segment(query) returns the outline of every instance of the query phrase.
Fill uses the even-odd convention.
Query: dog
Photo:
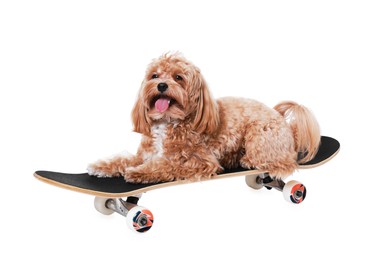
[[[200,180],[209,178],[221,172],[226,168],[235,168],[240,167],[268,172],[272,178],[283,179],[294,172],[300,163],[305,163],[314,157],[318,149],[320,141],[319,125],[311,111],[303,106],[291,101],[281,102],[272,109],[257,101],[243,98],[226,97],[215,100],[210,93],[206,82],[199,69],[179,53],[168,53],[152,61],[148,67],[132,112],[134,131],[143,135],[136,155],[118,156],[105,160],[100,160],[88,166],[88,174],[100,177],[123,176],[128,183],[153,183],[180,180]]]

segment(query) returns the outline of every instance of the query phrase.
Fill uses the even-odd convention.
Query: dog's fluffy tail
[[[291,127],[293,133],[295,144],[295,148],[296,152],[301,153],[301,159],[299,159],[298,163],[304,163],[313,159],[317,152],[320,142],[320,130],[319,125],[316,119],[310,110],[303,106],[291,101],[286,101],[280,103],[273,108],[284,116]]]

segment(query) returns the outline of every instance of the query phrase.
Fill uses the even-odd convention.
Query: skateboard
[[[127,183],[123,177],[105,178],[99,178],[95,176],[91,176],[87,173],[75,174],[46,171],[35,171],[34,176],[39,180],[58,187],[65,188],[70,190],[95,196],[94,205],[97,211],[108,216],[114,212],[121,214],[127,219],[127,223],[132,230],[142,233],[147,231],[152,227],[154,218],[152,212],[144,207],[138,206],[138,202],[142,194],[149,191],[170,186],[184,184],[193,182],[188,180],[146,184],[137,184]],[[290,202],[296,204],[301,203],[306,198],[306,188],[302,183],[292,180],[286,183],[281,180],[273,179],[265,172],[253,169],[236,168],[238,169],[227,169],[223,172],[208,179],[199,181],[205,181],[240,176],[245,176],[246,185],[254,189],[259,189],[263,187],[278,190],[282,192],[285,199]],[[321,165],[332,159],[338,152],[340,148],[339,142],[333,138],[322,135],[319,149],[314,159],[298,166],[299,169],[304,169],[313,168]]]

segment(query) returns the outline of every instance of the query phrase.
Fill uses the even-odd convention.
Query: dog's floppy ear
[[[219,123],[219,115],[218,106],[216,102],[212,96],[209,90],[205,80],[199,71],[196,71],[193,80],[193,84],[195,84],[194,89],[200,92],[197,98],[197,106],[196,115],[193,122],[193,127],[197,132],[202,133],[206,133],[211,134],[215,132],[218,127]]]
[[[134,131],[145,135],[150,135],[150,125],[149,120],[147,116],[147,109],[142,100],[144,100],[139,96],[141,95],[141,91],[140,91],[137,99],[132,110],[132,119],[134,127]]]

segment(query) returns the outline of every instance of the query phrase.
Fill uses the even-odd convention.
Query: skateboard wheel
[[[154,219],[153,215],[150,210],[140,206],[135,206],[128,212],[127,217],[127,224],[131,230],[135,231],[136,232],[143,233],[147,231],[152,227]]]
[[[94,202],[95,209],[99,212],[105,215],[109,215],[113,213],[114,212],[113,210],[106,207],[106,203],[108,199],[108,198],[99,197],[95,197]]]
[[[246,175],[245,178],[246,184],[250,187],[257,190],[261,189],[263,187],[262,183],[259,183],[258,180],[260,177],[259,175]]]
[[[305,186],[301,183],[293,180],[294,181],[289,181],[283,188],[283,193],[285,200],[292,203],[297,204],[301,203],[305,198],[306,196],[306,190]]]

